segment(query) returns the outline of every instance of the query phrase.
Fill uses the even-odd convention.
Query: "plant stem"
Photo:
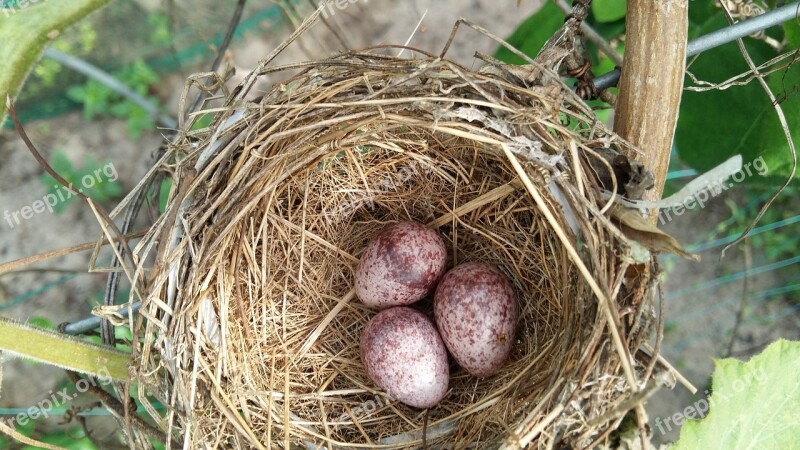
[[[614,131],[642,151],[626,155],[643,163],[654,174],[654,187],[644,192],[644,200],[655,202],[661,199],[668,169],[671,148],[676,127],[685,71],[688,28],[688,0],[627,0],[626,37],[626,47],[615,112]],[[645,426],[647,414],[640,403],[635,409],[641,447],[646,448]],[[649,263],[633,277],[639,278],[631,286],[640,285],[641,275],[650,272]],[[643,300],[645,289],[633,293],[636,302]],[[657,223],[657,213],[650,216],[651,223]],[[635,394],[638,386],[632,386]]]
[[[106,374],[114,380],[123,381],[128,378],[128,368],[130,361],[130,357],[128,353],[105,346],[101,346],[49,330],[30,326],[7,318],[0,317],[0,350],[18,356],[81,373],[101,376]]]
[[[604,53],[618,66],[622,66],[623,60],[617,51],[613,48],[611,44],[607,41],[584,20],[581,24],[581,29],[587,39],[595,43],[600,49]],[[571,14],[571,7],[567,4],[565,0],[556,0],[555,3],[557,7],[567,14]]]
[[[627,155],[642,162],[653,173],[655,186],[644,193],[644,200],[655,202],[661,199],[676,125],[684,78],[688,29],[688,0],[669,1],[651,0],[627,0],[627,37],[624,63],[616,107],[614,131],[639,149],[643,153]],[[657,218],[655,214],[650,217],[654,224]]]

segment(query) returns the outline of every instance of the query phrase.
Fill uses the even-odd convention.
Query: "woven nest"
[[[176,178],[169,206],[145,241],[161,240],[142,309],[145,319],[136,330],[144,341],[138,379],[144,393],[168,406],[166,413],[146,405],[174,447],[195,448],[400,448],[498,448],[585,446],[605,437],[636,404],[636,397],[658,369],[652,352],[642,350],[654,332],[655,259],[627,236],[610,192],[627,193],[642,168],[621,155],[633,151],[595,119],[594,113],[553,75],[530,87],[491,63],[478,72],[421,52],[408,59],[386,56],[383,48],[285,67],[256,71],[215,111],[211,127],[182,135],[166,157]],[[513,282],[522,314],[509,363],[496,376],[478,379],[452,365],[449,392],[439,405],[423,412],[392,400],[369,380],[359,358],[358,337],[374,312],[354,298],[354,270],[367,241],[387,224],[402,219],[425,223],[439,231],[450,251],[448,266],[470,260],[496,264]],[[289,78],[255,101],[243,100],[258,76],[283,72]],[[419,308],[431,310],[429,298]]]

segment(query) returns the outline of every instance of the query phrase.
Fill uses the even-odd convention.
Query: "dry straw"
[[[617,221],[621,210],[600,193],[631,194],[642,168],[620,154],[631,153],[558,78],[542,68],[535,85],[527,85],[504,66],[489,61],[483,70],[473,71],[445,59],[409,48],[406,58],[387,56],[389,48],[375,48],[285,67],[268,68],[271,57],[225,100],[209,129],[185,133],[171,146],[164,165],[177,177],[168,208],[138,247],[139,259],[154,266],[140,286],[146,297],[135,331],[145,343],[137,348],[139,395],[167,404],[166,414],[144,402],[174,448],[414,448],[523,448],[583,447],[605,437],[658,383],[653,376],[665,370],[645,342],[656,334],[656,262],[648,252],[627,237],[637,220]],[[358,340],[365,323],[375,314],[354,298],[353,271],[366,242],[389,222],[415,219],[439,230],[450,250],[449,265],[474,260],[495,264],[513,281],[522,312],[511,360],[498,375],[479,380],[454,367],[448,395],[437,407],[421,412],[390,399],[368,379],[359,359]],[[258,76],[286,73],[286,80],[255,101],[244,100]]]

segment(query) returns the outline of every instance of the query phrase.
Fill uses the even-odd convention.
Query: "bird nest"
[[[176,180],[166,210],[144,239],[156,256],[145,287],[141,321],[135,330],[144,343],[133,350],[142,356],[136,371],[143,401],[172,447],[197,448],[499,448],[586,446],[605,438],[639,402],[656,374],[665,371],[647,341],[657,334],[656,260],[645,247],[655,247],[657,232],[645,225],[638,212],[618,206],[616,194],[632,195],[645,175],[640,165],[622,155],[635,152],[597,120],[593,112],[554,75],[543,71],[536,85],[526,85],[503,66],[491,62],[476,72],[445,59],[417,51],[409,58],[390,57],[383,48],[348,52],[325,60],[256,70],[216,109],[205,111],[215,117],[209,128],[180,134],[163,161]],[[423,411],[395,402],[369,380],[359,358],[359,336],[374,312],[354,297],[354,271],[367,241],[387,224],[403,220],[423,222],[443,236],[449,250],[448,267],[470,260],[494,264],[512,281],[520,308],[520,320],[510,359],[497,375],[478,379],[452,365],[448,395],[435,407]],[[245,100],[256,79],[268,73],[288,77],[257,100]],[[167,406],[166,410],[153,408],[152,398]],[[429,298],[419,308],[431,310]]]

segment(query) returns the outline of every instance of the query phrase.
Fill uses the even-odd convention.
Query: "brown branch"
[[[614,131],[639,149],[642,153],[627,155],[642,162],[654,176],[654,187],[644,193],[643,199],[654,202],[660,200],[666,179],[682,91],[685,68],[688,27],[688,0],[627,0],[626,47],[616,106]],[[645,429],[647,414],[640,403],[635,409],[640,441],[644,449],[646,444]],[[653,224],[657,219],[657,212],[649,217]],[[640,299],[646,292],[642,290],[634,294]],[[647,272],[647,268],[639,273]]]
[[[624,62],[622,58],[608,41],[586,22],[581,22],[581,29],[587,39],[595,43],[603,53],[607,55],[617,66],[622,66]],[[566,14],[571,14],[571,6],[569,6],[565,0],[556,0],[555,2],[556,6]]]
[[[135,403],[129,403],[133,410],[125,409],[129,406],[128,402],[122,402],[108,392],[97,386],[97,380],[90,383],[86,383],[88,392],[101,401],[105,407],[114,412],[117,417],[121,418],[126,417],[130,417],[136,428],[141,433],[148,438],[163,443],[167,442],[165,433],[161,430],[145,421],[136,412],[136,407]],[[91,377],[67,370],[66,372],[72,383],[77,384],[82,381],[82,376],[91,379]]]
[[[684,77],[688,20],[688,0],[627,0],[626,48],[616,107],[615,131],[644,153],[630,156],[642,162],[654,174],[655,187],[644,194],[645,200],[652,201],[660,200],[665,182],[677,119]],[[655,222],[657,215],[653,213],[651,221]]]
[[[78,252],[92,250],[97,246],[97,241],[92,241],[84,243],[49,251],[7,262],[0,264],[0,275],[2,275],[16,271],[33,264],[50,259]],[[121,239],[134,239],[139,238],[145,235],[148,230],[142,230],[124,235]],[[121,240],[117,238],[111,241],[115,243]],[[107,239],[101,245],[108,245]]]

